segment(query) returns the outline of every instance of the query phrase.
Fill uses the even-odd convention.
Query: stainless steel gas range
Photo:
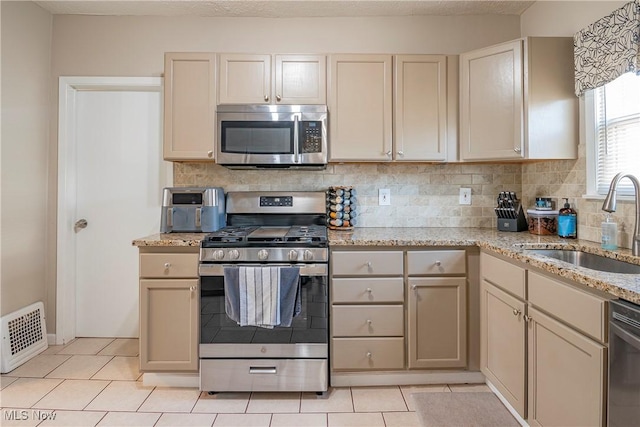
[[[201,245],[199,270],[201,280],[200,303],[200,390],[212,392],[237,391],[306,391],[325,392],[328,386],[328,251],[324,192],[228,192],[226,201],[228,226],[206,236]],[[253,272],[278,267],[296,270],[296,313],[288,326],[278,324],[268,327],[242,324],[230,312],[235,296],[237,283],[230,283],[233,272],[247,266]],[[285,300],[278,309],[284,310]]]

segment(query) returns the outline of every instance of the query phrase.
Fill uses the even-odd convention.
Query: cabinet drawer
[[[328,387],[328,363],[326,359],[201,359],[200,366],[201,390],[214,391],[222,390],[227,391],[278,391],[284,388],[290,391],[304,391],[313,392],[326,391]]]
[[[198,278],[198,253],[193,253],[175,254],[169,253],[145,253],[140,255],[140,277],[145,278]]]
[[[489,282],[513,294],[524,300],[526,295],[525,274],[525,269],[490,255],[482,253],[480,259],[480,266],[481,276]]]
[[[333,369],[337,370],[360,369],[365,370],[404,369],[404,338],[334,338],[332,341],[332,363]]]
[[[545,276],[530,271],[528,280],[529,294],[529,301],[538,308],[565,322],[579,330],[603,342],[606,342],[606,301],[595,296]]]
[[[346,305],[344,306],[334,306],[332,316],[332,335],[345,337],[354,336],[403,336],[404,324],[403,305],[376,305],[360,306]]]
[[[464,250],[449,250],[445,251],[408,251],[408,275],[431,275],[454,274],[466,274],[466,259]]]
[[[356,276],[379,275],[403,275],[403,251],[333,251],[331,261],[334,275],[352,275]]]
[[[331,295],[333,303],[372,303],[395,302],[404,302],[403,279],[399,277],[397,278],[338,278],[332,279]]]

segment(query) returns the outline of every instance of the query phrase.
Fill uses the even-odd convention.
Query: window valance
[[[599,87],[614,80],[621,75],[631,71],[640,74],[640,0],[634,0],[575,34],[574,39],[575,85],[576,96],[580,96],[587,90]]]

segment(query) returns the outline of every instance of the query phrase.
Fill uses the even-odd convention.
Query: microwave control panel
[[[301,153],[318,153],[322,152],[322,121],[302,121],[300,124],[300,149]]]

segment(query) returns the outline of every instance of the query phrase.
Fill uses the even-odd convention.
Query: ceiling
[[[36,3],[53,14],[96,15],[129,15],[174,16],[231,17],[331,17],[362,16],[401,16],[424,15],[474,15],[489,14],[520,15],[535,1],[481,0],[460,1],[410,0],[281,0],[272,1],[258,0],[176,0],[154,1],[149,0],[137,1],[98,0],[82,1],[49,1],[43,0]]]

